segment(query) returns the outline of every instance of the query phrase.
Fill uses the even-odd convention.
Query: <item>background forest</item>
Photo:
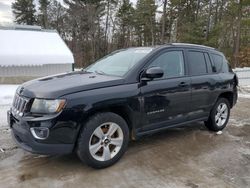
[[[250,0],[136,0],[132,1],[128,0],[65,0],[62,2],[55,0],[39,0],[38,5],[32,0],[16,0],[12,5],[12,10],[15,17],[15,22],[20,24],[39,25],[46,29],[56,29],[72,51],[76,62],[76,67],[85,67],[108,53],[117,49],[135,46],[142,46],[159,45],[174,42],[184,42],[208,45],[216,48],[225,53],[233,67],[239,67],[250,66]]]

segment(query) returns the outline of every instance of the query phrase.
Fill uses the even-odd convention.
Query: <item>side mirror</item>
[[[146,81],[152,80],[156,78],[161,78],[164,74],[164,72],[162,68],[158,67],[152,67],[150,68],[149,68],[143,73],[142,78],[141,80]]]

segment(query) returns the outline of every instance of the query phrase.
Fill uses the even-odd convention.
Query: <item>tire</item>
[[[218,131],[223,130],[226,126],[228,122],[230,115],[230,106],[229,101],[225,98],[219,98],[211,111],[209,116],[208,121],[205,121],[205,124],[208,129],[212,131]]]
[[[117,114],[109,112],[101,113],[96,114],[89,118],[89,119],[81,131],[78,139],[77,148],[77,154],[81,161],[85,162],[87,165],[97,169],[105,168],[110,166],[117,162],[121,158],[125,152],[127,148],[129,140],[129,131],[128,126],[125,120]]]

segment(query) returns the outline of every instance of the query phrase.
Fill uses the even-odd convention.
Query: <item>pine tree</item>
[[[135,17],[137,34],[139,38],[138,43],[139,41],[139,45],[154,45],[155,43],[155,38],[156,20],[155,22],[156,10],[157,6],[155,5],[155,1],[153,0],[139,0],[137,1]]]
[[[117,0],[104,0],[103,3],[103,4],[105,7],[105,27],[104,31],[105,45],[105,53],[108,53],[109,49],[109,39],[108,41],[110,33],[109,32],[110,29],[112,24],[111,25],[113,12],[114,11],[116,6],[117,6]]]
[[[105,27],[105,23],[102,21],[106,19],[105,13],[106,11],[104,2],[99,0],[64,0],[64,2],[68,7],[68,18],[70,34],[72,39],[72,50],[75,55],[76,62],[77,60],[81,66],[85,66],[96,60],[96,59],[104,56],[107,52],[106,48]]]
[[[34,2],[33,4],[33,0],[16,0],[12,5],[13,14],[15,15],[15,22],[19,24],[21,24],[34,25],[36,22],[35,11],[36,13]]]
[[[62,38],[66,40],[67,36],[70,32],[70,30],[69,32],[71,22],[68,22],[69,16],[68,18],[67,8],[64,7],[59,1],[55,0],[51,0],[47,10],[48,14],[48,20],[49,28],[56,29],[59,34],[60,34]]]
[[[117,23],[119,31],[116,34],[118,38],[118,48],[123,48],[127,47],[132,46],[133,40],[132,42],[132,38],[134,23],[133,19],[134,13],[134,9],[131,2],[128,0],[123,0],[121,5],[117,12],[116,16],[117,20],[118,23]]]
[[[39,12],[40,10],[39,18],[38,20],[41,26],[46,29],[49,27],[48,18],[48,10],[50,3],[50,1],[48,0],[39,0]]]

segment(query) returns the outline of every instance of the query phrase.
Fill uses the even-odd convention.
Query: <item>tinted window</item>
[[[189,70],[191,75],[199,75],[206,74],[207,72],[207,70],[205,58],[203,53],[202,52],[190,51],[188,53],[189,66]]]
[[[157,66],[162,68],[164,72],[163,78],[168,78],[179,77],[184,75],[184,62],[183,55],[182,51],[170,51],[162,54],[154,60],[150,66],[151,67]]]
[[[216,72],[220,72],[220,71],[222,67],[223,61],[223,57],[219,55],[214,54],[210,55],[212,56],[213,61],[216,71]]]
[[[231,71],[231,68],[228,61],[224,58],[223,59],[222,72],[226,73]]]

